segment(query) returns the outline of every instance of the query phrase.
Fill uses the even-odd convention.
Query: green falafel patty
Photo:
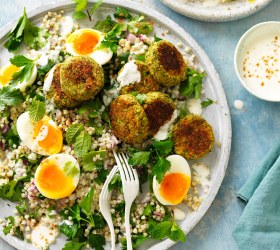
[[[150,74],[148,66],[144,63],[140,61],[135,61],[136,66],[137,64],[137,69],[140,73],[141,74],[141,78],[140,82],[133,83],[123,87],[120,92],[121,94],[132,93],[130,92],[144,93],[142,94],[146,93],[159,90],[160,86],[156,81],[152,75]],[[120,72],[124,69],[122,68]]]
[[[159,92],[151,92],[146,94],[146,97],[144,101],[143,107],[149,121],[149,134],[153,136],[154,135],[159,131],[160,127],[164,125],[166,122],[170,121],[173,115],[175,108],[176,108],[174,103],[172,99],[166,94]]]
[[[126,95],[121,95],[116,98],[110,105],[110,120],[113,134],[117,137],[125,142],[133,144],[141,143],[148,138],[149,122],[144,110],[137,100],[136,97],[130,94],[124,94]]]
[[[188,159],[197,159],[202,157],[212,150],[214,143],[214,133],[212,128],[209,124],[203,117],[196,115],[188,115],[187,117],[180,119],[178,123],[173,127],[173,131],[174,149],[176,153]]]
[[[161,41],[153,43],[149,48],[146,54],[146,61],[150,71],[153,76],[156,80],[156,81],[165,86],[174,86],[179,84],[186,79],[186,72],[187,66],[181,54],[175,46],[171,43],[162,39]]]
[[[49,100],[53,100],[53,101],[59,109],[60,108],[74,108],[78,106],[81,102],[72,98],[65,94],[61,88],[60,81],[60,70],[61,64],[57,64],[59,65],[56,65],[54,70],[50,88],[47,92],[46,94],[46,98]],[[45,79],[47,79],[47,78],[50,73],[50,72],[46,75]]]
[[[60,71],[60,81],[62,90],[69,96],[76,100],[83,101],[88,100],[92,98],[103,88],[104,84],[104,73],[102,67],[96,62],[91,58],[87,56],[74,56],[76,57],[71,57],[66,60],[62,65]]]

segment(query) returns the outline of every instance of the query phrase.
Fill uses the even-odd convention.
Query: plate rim
[[[136,12],[141,12],[160,23],[164,23],[165,26],[170,27],[170,30],[175,31],[178,37],[181,37],[183,41],[187,41],[192,48],[195,48],[194,53],[204,60],[199,62],[207,66],[209,73],[210,71],[209,78],[211,75],[211,82],[217,91],[221,113],[223,114],[222,118],[226,131],[223,131],[223,141],[221,141],[221,156],[218,162],[217,171],[216,175],[211,178],[216,180],[211,184],[211,193],[209,192],[207,197],[201,205],[198,211],[192,212],[197,214],[195,221],[191,227],[181,229],[185,232],[185,234],[189,233],[203,217],[210,207],[218,192],[225,175],[229,160],[231,147],[232,131],[230,112],[227,101],[225,92],[218,74],[213,64],[206,53],[188,32],[184,30],[181,26],[166,16],[155,10],[138,2],[136,7],[134,2],[127,0],[104,0],[103,5],[119,6],[127,8]],[[70,0],[63,0],[63,1],[47,3],[27,12],[30,19],[50,10],[68,7],[75,4]],[[149,248],[150,250],[167,249],[177,243],[169,239],[165,239]],[[18,17],[5,25],[0,30],[0,39],[3,39],[13,27],[16,24]],[[12,246],[18,249],[18,244],[19,240],[12,236],[5,236],[0,229],[0,237]],[[21,250],[28,250],[30,247],[19,246]],[[95,0],[89,0],[90,4],[96,2]]]
[[[197,20],[209,22],[225,22],[232,21],[244,18],[249,16],[259,11],[266,6],[274,0],[260,0],[245,6],[241,6],[240,8],[226,8],[230,3],[226,4],[224,8],[219,11],[213,7],[208,7],[197,9],[199,8],[184,3],[179,0],[159,0],[164,4],[173,10],[183,15]]]

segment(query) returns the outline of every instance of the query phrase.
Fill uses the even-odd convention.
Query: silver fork
[[[118,170],[118,165],[114,166],[107,178],[104,184],[99,197],[99,203],[100,211],[107,223],[110,231],[111,237],[111,250],[115,250],[115,235],[113,223],[110,208],[110,204],[109,202],[111,198],[111,191],[109,191],[109,184],[114,176]]]
[[[125,204],[125,226],[126,230],[127,248],[128,250],[132,250],[131,230],[130,227],[130,211],[132,203],[138,194],[139,190],[139,179],[137,173],[137,171],[130,166],[125,155],[122,153],[118,154],[117,155],[115,151],[113,151],[119,170],[122,182]]]

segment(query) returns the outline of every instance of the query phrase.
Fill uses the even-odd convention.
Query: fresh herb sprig
[[[9,32],[8,36],[8,40],[5,44],[4,46],[10,51],[8,52],[14,52],[18,49],[22,42],[23,42],[29,47],[37,50],[37,49],[41,48],[46,44],[48,36],[49,36],[48,32],[46,30],[33,25],[29,20],[26,13],[26,9],[24,7],[24,11],[23,16],[20,17],[17,24],[14,29]]]
[[[80,19],[82,19],[88,17],[91,22],[92,20],[92,16],[100,6],[102,4],[103,0],[97,0],[97,1],[90,10],[87,5],[88,5],[88,1],[86,0],[74,0],[72,1],[76,4],[76,8],[74,13],[73,11],[72,17],[77,20]]]
[[[12,86],[6,86],[1,89],[0,90],[0,111],[2,111],[4,110],[6,106],[15,106],[24,101],[24,99],[23,95],[20,90],[15,88]]]
[[[46,111],[46,107],[45,102],[36,98],[34,98],[28,110],[28,112],[29,116],[32,121],[37,121],[41,120],[44,116]]]

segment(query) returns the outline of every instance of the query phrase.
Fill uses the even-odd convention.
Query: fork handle
[[[115,234],[113,225],[109,225],[109,229],[111,234],[111,250],[115,250]]]
[[[127,250],[133,250],[132,245],[131,235],[130,224],[130,214],[131,204],[126,204],[125,209],[125,220],[126,236],[127,246]]]

